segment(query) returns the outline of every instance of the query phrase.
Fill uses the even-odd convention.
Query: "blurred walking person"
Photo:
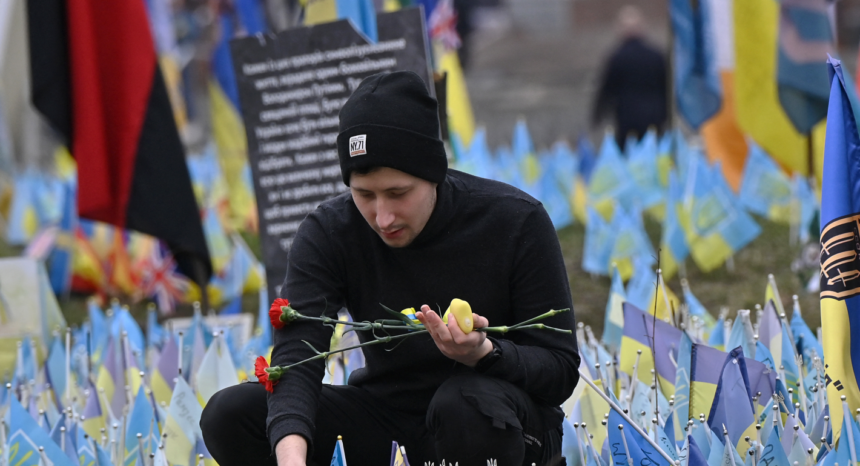
[[[599,86],[599,91],[594,104],[592,124],[597,127],[604,118],[610,117],[614,119],[616,140],[620,148],[624,149],[627,137],[631,135],[640,139],[651,126],[662,132],[667,120],[668,89],[666,63],[663,54],[646,41],[644,25],[641,12],[637,7],[629,5],[621,9],[618,16],[618,24],[621,42],[605,63]]]

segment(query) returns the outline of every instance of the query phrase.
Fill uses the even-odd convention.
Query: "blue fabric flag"
[[[476,130],[472,138],[472,142],[468,149],[462,149],[462,153],[458,155],[456,166],[458,170],[477,176],[484,178],[492,179],[496,176],[494,164],[492,159],[491,152],[486,140],[486,130],[482,127]],[[452,140],[459,137],[456,133],[452,133]]]
[[[576,433],[570,421],[565,417],[562,422],[563,424],[562,449],[562,455],[565,459],[567,465],[572,466],[584,466],[582,459],[585,453],[580,447],[580,443],[576,437]]]
[[[815,217],[819,209],[819,202],[808,181],[803,177],[796,173],[793,178],[793,194],[799,206],[798,230],[800,242],[805,245],[811,238],[811,227],[818,231],[818,225],[812,225]]]
[[[798,391],[798,387],[801,383],[802,375],[797,363],[797,357],[794,344],[788,332],[788,326],[784,321],[782,324],[782,358],[781,365],[784,366],[785,382],[787,388],[792,388],[796,397],[799,396]],[[795,398],[792,403],[799,401],[799,398]]]
[[[92,338],[90,351],[94,362],[100,362],[102,359],[102,354],[103,350],[107,344],[109,337],[109,328],[105,314],[94,299],[89,299],[87,305],[88,315]]]
[[[336,0],[338,17],[348,19],[352,22],[356,29],[363,33],[372,44],[378,41],[375,7],[372,0]],[[430,10],[426,10],[428,15]]]
[[[755,436],[755,410],[753,404],[745,358],[741,348],[737,347],[730,351],[723,367],[708,420],[708,424],[712,430],[722,432],[723,428],[727,429],[733,447],[737,448],[744,436]]]
[[[711,450],[711,444],[710,437],[711,435],[709,427],[705,424],[697,420],[695,423],[695,427],[690,435],[691,438],[695,440],[698,447],[704,457],[709,458]]]
[[[114,312],[110,327],[110,333],[115,339],[120,339],[123,332],[127,332],[127,338],[132,350],[137,352],[140,360],[139,365],[143,367],[142,359],[146,346],[146,341],[142,330],[135,319],[131,315],[127,307],[123,307]]]
[[[610,410],[608,421],[608,441],[610,450],[613,460],[616,464],[627,464],[628,460],[627,456],[628,452],[633,461],[632,464],[669,465],[671,464],[638,433],[633,428],[625,419],[614,410]]]
[[[554,170],[545,170],[541,178],[539,188],[540,194],[538,198],[544,206],[554,226],[558,230],[570,225],[573,221],[573,217],[568,198],[562,187],[558,181]]]
[[[20,355],[16,362],[16,367],[13,382],[13,387],[23,384],[27,384],[31,380],[35,379],[37,371],[37,365],[36,356],[33,351],[33,346],[30,336],[25,336],[20,347]]]
[[[54,442],[46,431],[41,427],[35,421],[19,402],[16,397],[11,397],[5,421],[9,427],[7,434],[7,445],[9,453],[9,464],[41,464],[39,447],[43,447],[45,456],[56,466],[73,466],[74,464],[60,447]]]
[[[553,145],[551,153],[551,160],[548,171],[552,172],[555,177],[557,184],[561,187],[566,197],[572,192],[574,179],[578,172],[580,162],[576,155],[571,149],[566,142],[559,141]]]
[[[633,276],[627,287],[627,301],[640,309],[644,309],[648,308],[652,298],[657,280],[657,276],[651,267],[650,261],[640,256],[634,262],[634,271]]]
[[[689,164],[686,179],[683,224],[692,257],[701,270],[707,272],[723,264],[727,258],[747,245],[761,233],[761,228],[743,208],[724,178],[719,163],[709,167],[703,155],[696,152],[689,154]]]
[[[246,34],[253,35],[267,31],[264,8],[264,2],[257,0],[234,0],[233,4],[236,10],[237,16]]]
[[[135,398],[133,408],[128,420],[126,431],[125,446],[126,452],[124,452],[125,466],[143,466],[143,464],[136,462],[139,456],[147,457],[152,450],[152,446],[157,443],[160,436],[158,432],[152,432],[153,427],[157,430],[157,425],[154,412],[147,397],[144,392],[144,387],[141,386]],[[140,446],[142,441],[145,451],[140,452]],[[140,443],[136,434],[141,434],[142,438]]]
[[[707,459],[700,448],[692,435],[688,436],[689,443],[688,450],[688,459],[687,466],[708,466]]]
[[[588,184],[588,203],[606,219],[611,219],[613,207],[617,204],[627,208],[632,207],[637,193],[633,179],[617,145],[615,139],[611,133],[606,133],[600,148],[600,153]]]
[[[790,464],[781,443],[777,430],[773,429],[767,439],[758,464],[759,466],[776,465],[786,465]]]
[[[816,336],[808,326],[802,316],[797,302],[795,302],[794,309],[790,323],[790,330],[795,339],[795,343],[799,353],[803,356],[804,361],[804,365],[808,368],[812,367],[813,359],[816,356],[823,359],[823,350],[821,345]]]
[[[666,279],[671,278],[689,255],[689,248],[683,227],[679,222],[678,212],[683,206],[683,183],[679,180],[677,171],[671,170],[668,176],[668,190],[663,221],[661,237],[661,265]]]
[[[761,341],[757,341],[756,343],[755,360],[761,362],[771,370],[775,370],[776,368],[773,356],[769,350]]]
[[[46,363],[46,374],[53,390],[58,400],[62,400],[65,394],[66,386],[67,385],[65,359],[65,348],[59,336],[55,336],[52,341],[48,356]]]
[[[753,332],[749,317],[749,311],[741,310],[734,321],[729,337],[728,342],[728,348],[742,347],[746,358],[754,359],[755,355],[755,341],[753,337]]]
[[[788,2],[780,3],[780,11],[777,70],[777,88],[780,102],[788,117],[799,133],[808,135],[814,126],[827,115],[828,95],[827,65],[825,59],[833,50],[833,37],[828,10],[831,3],[826,0],[807,0],[798,4]]]
[[[158,323],[156,311],[153,307],[147,310],[147,332],[146,337],[147,343],[147,347],[155,347],[161,349],[168,336],[168,334],[162,326]]]
[[[77,466],[79,463],[79,459],[74,441],[73,440],[73,434],[77,429],[77,424],[72,424],[71,430],[64,430],[63,427],[67,425],[65,414],[60,414],[60,416],[53,425],[50,434],[49,434],[51,438],[67,456],[71,462]]]
[[[687,305],[690,315],[698,318],[704,322],[706,330],[712,328],[716,322],[714,318],[701,303],[691,290],[687,279],[680,280],[681,281],[684,300]]]
[[[661,184],[658,163],[658,144],[656,132],[651,128],[645,135],[641,141],[631,145],[631,154],[628,160],[628,167],[636,186],[636,194],[634,203],[641,209],[647,209],[664,201],[664,191]]]
[[[72,274],[72,259],[74,244],[74,233],[77,223],[77,206],[76,181],[72,179],[63,183],[64,187],[63,196],[63,210],[53,250],[48,258],[48,273],[52,288],[57,295],[64,295],[70,291]]]
[[[241,313],[242,309],[242,296],[238,296],[232,300],[223,307],[219,315],[237,315]]]
[[[596,150],[590,140],[584,135],[579,138],[577,146],[580,159],[579,168],[579,174],[587,184],[590,182],[591,175],[597,161]]]
[[[599,275],[606,275],[608,272],[609,261],[614,243],[615,233],[610,224],[605,221],[595,210],[589,208],[583,252],[583,256],[582,269],[589,273]]]
[[[854,247],[856,240],[856,223],[860,217],[860,164],[860,140],[858,136],[856,99],[853,82],[847,79],[838,60],[830,59],[831,92],[828,110],[821,206],[820,306],[822,319],[822,344],[827,365],[827,378],[833,382],[827,384],[828,400],[839,400],[844,394],[851,409],[860,408],[860,321],[860,282],[856,279],[860,274],[860,259]],[[842,411],[834,408],[831,412],[835,438],[839,438],[842,422]]]
[[[740,202],[750,211],[775,221],[789,222],[793,190],[792,183],[787,174],[765,153],[763,149],[754,143],[750,143],[748,155],[743,173],[739,195]]]
[[[674,34],[673,49],[676,98],[680,113],[694,130],[698,130],[702,124],[718,112],[722,104],[722,93],[715,49],[715,41],[710,14],[709,0],[701,0],[694,2],[683,0],[671,0],[669,6],[671,22]]]
[[[342,440],[339,438],[336,443],[331,462],[331,466],[346,466],[347,464],[344,451]]]
[[[75,430],[77,453],[77,458],[82,466],[92,466],[101,464],[97,462],[100,458],[96,457],[97,452],[93,449],[95,442],[86,435],[86,433],[82,427],[78,426]],[[109,463],[100,463],[103,464],[111,464]]]

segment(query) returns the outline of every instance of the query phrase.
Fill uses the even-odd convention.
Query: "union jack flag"
[[[457,18],[457,14],[453,6],[452,0],[440,0],[432,12],[429,18],[430,38],[433,40],[439,40],[446,49],[451,50],[459,48],[461,44],[461,40],[456,30]]]
[[[142,279],[142,288],[145,295],[151,297],[156,303],[161,313],[166,315],[174,312],[176,302],[182,299],[189,287],[189,280],[183,275],[178,272],[176,263],[171,255],[159,244],[151,249],[150,257],[143,268]]]

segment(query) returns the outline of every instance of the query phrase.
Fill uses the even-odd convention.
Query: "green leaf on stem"
[[[380,306],[388,313],[397,318],[397,320],[405,323],[410,326],[415,324],[408,317],[401,313],[393,310],[384,305],[380,303]]]

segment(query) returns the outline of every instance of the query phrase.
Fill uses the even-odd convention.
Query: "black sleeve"
[[[579,379],[578,369],[580,360],[575,333],[575,322],[568,279],[557,235],[548,214],[539,204],[520,227],[513,259],[510,302],[514,313],[514,322],[521,322],[551,310],[566,309],[571,310],[540,321],[548,326],[572,330],[570,335],[544,330],[528,330],[512,332],[494,340],[503,357],[486,369],[484,373],[510,382],[520,387],[534,398],[552,406],[559,406],[570,397]]]
[[[345,295],[343,266],[339,262],[335,245],[331,244],[329,233],[324,226],[323,211],[318,208],[302,222],[290,250],[286,278],[280,294],[282,298],[288,299],[293,308],[304,315],[313,316],[325,315],[336,318],[336,312],[344,306]],[[321,383],[324,373],[324,361],[320,359],[296,367],[283,374],[268,399],[267,433],[273,449],[282,438],[291,434],[301,434],[308,442],[308,457],[312,455],[314,426]],[[288,365],[316,355],[303,341],[307,342],[320,351],[328,351],[332,334],[332,329],[317,322],[293,322],[281,329],[274,331],[274,348],[272,354],[272,365]]]

